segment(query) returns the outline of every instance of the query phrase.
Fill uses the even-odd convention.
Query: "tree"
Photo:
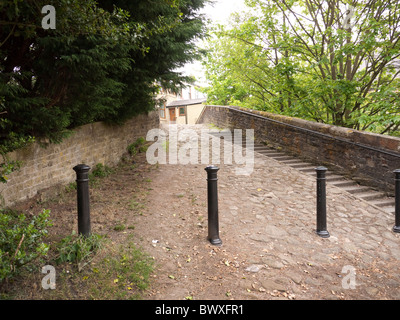
[[[58,141],[65,136],[66,131],[76,125],[96,119],[106,109],[105,94],[117,90],[122,84],[113,82],[108,76],[111,72],[128,69],[129,59],[123,56],[123,52],[114,50],[119,39],[128,41],[129,34],[135,30],[124,29],[125,15],[121,10],[115,10],[111,15],[97,7],[95,2],[77,0],[71,1],[61,0],[53,2],[57,11],[57,26],[55,30],[46,30],[41,27],[42,9],[46,2],[30,0],[21,2],[7,1],[3,4],[0,22],[3,26],[0,33],[0,88],[1,138],[2,154],[14,149],[34,137],[47,138],[53,141]],[[101,89],[104,94],[98,94]],[[116,97],[115,93],[110,97]]]
[[[0,3],[0,151],[3,155],[35,138],[43,141],[58,142],[76,126],[96,121],[120,123],[136,114],[154,109],[154,96],[158,88],[157,83],[174,88],[181,84],[183,77],[173,69],[194,58],[195,47],[192,40],[204,33],[203,18],[196,11],[204,5],[205,0],[162,0],[154,2],[149,0],[102,0],[97,2],[93,0],[58,0],[50,1],[56,10],[56,29],[42,29],[41,24],[42,17],[41,8],[50,2],[43,0],[26,0],[22,1],[6,0]]]
[[[233,67],[231,77],[237,85],[251,82],[257,93],[257,104],[259,108],[328,123],[359,129],[368,129],[383,133],[394,133],[400,125],[399,103],[400,99],[398,92],[400,70],[395,67],[396,60],[400,55],[399,2],[371,0],[366,1],[274,0],[265,1],[249,0],[247,4],[254,9],[252,16],[244,21],[237,18],[231,30],[222,30],[217,34],[224,51],[231,47],[243,49],[230,52],[230,58],[211,62],[210,70],[217,70],[222,66],[232,66],[232,55],[241,63]],[[211,55],[217,55],[211,50]]]
[[[192,79],[184,76],[176,70],[187,63],[199,58],[201,53],[196,46],[194,40],[204,37],[205,31],[204,18],[199,12],[207,0],[173,0],[158,1],[140,0],[136,1],[124,0],[100,0],[99,4],[111,12],[112,5],[116,5],[130,13],[129,21],[145,26],[149,31],[143,40],[143,44],[146,49],[145,54],[139,50],[129,51],[132,62],[132,71],[123,75],[121,81],[126,84],[127,88],[124,92],[124,105],[117,117],[130,116],[135,110],[150,109],[154,108],[154,96],[161,87],[177,93],[185,83],[192,83]]]

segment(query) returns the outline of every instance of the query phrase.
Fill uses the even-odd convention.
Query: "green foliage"
[[[126,227],[123,223],[118,223],[114,226],[113,230],[116,231],[123,231],[127,228]]]
[[[400,35],[397,29],[400,22],[399,4],[394,2],[376,1],[359,1],[355,4],[347,1],[326,1],[248,0],[247,4],[251,9],[251,13],[232,15],[230,27],[215,26],[210,38],[207,57],[204,62],[207,68],[207,77],[212,85],[206,90],[209,98],[209,103],[238,105],[357,129],[394,134],[400,126],[400,97],[398,93],[400,69],[397,67],[400,49]],[[347,26],[349,5],[354,6],[354,16]]]
[[[139,137],[134,143],[130,144],[127,148],[128,153],[132,156],[136,155],[139,151],[139,153],[146,152],[147,150],[147,145],[145,145],[146,141],[145,138],[141,137]]]
[[[34,260],[47,254],[49,247],[42,239],[48,235],[47,228],[52,225],[49,219],[50,213],[49,209],[44,211],[30,219],[24,214],[9,210],[3,210],[0,214],[0,282],[13,277],[20,271],[21,267],[26,265]]]
[[[55,260],[57,264],[64,263],[74,263],[78,267],[78,271],[81,271],[83,267],[89,263],[98,250],[102,247],[102,243],[103,237],[99,235],[93,234],[87,237],[82,235],[78,235],[73,232],[72,234],[62,239],[57,245],[57,256],[56,260]]]
[[[103,163],[99,163],[97,164],[96,164],[95,168],[93,168],[90,174],[90,178],[102,178],[106,177],[115,172],[113,169],[106,165],[101,164]]]
[[[140,137],[134,142],[134,146],[139,147],[145,143],[146,142],[145,138],[141,137]]]
[[[76,181],[69,183],[65,188],[65,192],[67,193],[77,190],[77,185]]]
[[[2,183],[6,183],[8,180],[8,175],[14,171],[18,170],[20,168],[21,162],[19,161],[11,161],[7,160],[4,156],[5,162],[1,164],[0,165],[0,182]]]
[[[136,155],[137,151],[137,147],[133,144],[130,144],[127,148],[128,153],[132,156]]]
[[[122,27],[127,18],[120,10],[110,13],[98,7],[95,1],[67,0],[52,1],[57,13],[57,26],[55,30],[45,30],[41,28],[41,8],[49,2],[40,1],[3,1],[0,21],[3,27],[0,31],[0,84],[1,144],[8,146],[7,152],[17,148],[17,145],[11,146],[9,140],[27,140],[31,137],[47,138],[52,142],[57,142],[67,135],[70,128],[80,124],[93,121],[100,113],[104,114],[104,94],[109,95],[113,88],[117,90],[118,84],[105,80],[112,67],[115,73],[127,68],[129,58],[125,56],[125,61],[121,61],[120,54],[115,52],[117,40],[128,41],[129,32],[135,32]],[[92,85],[94,76],[99,83]],[[74,95],[76,100],[71,104],[71,99]],[[86,100],[77,101],[85,95]],[[86,103],[87,110],[81,107]],[[105,53],[111,49],[112,54]]]
[[[21,161],[10,160],[6,153],[16,149],[21,148],[25,146],[34,141],[34,138],[30,136],[19,136],[13,132],[8,132],[8,140],[4,140],[2,145],[0,142],[0,154],[3,159],[3,163],[0,164],[0,182],[5,184],[8,180],[8,175],[13,172],[19,170],[22,163]],[[2,124],[8,122],[0,118],[0,128],[3,128]]]
[[[199,55],[192,40],[204,34],[203,18],[198,12],[206,0],[161,0],[150,3],[146,0],[131,1],[125,0],[88,0],[31,0],[23,1],[5,0],[0,3],[0,90],[0,148],[6,153],[19,147],[35,138],[42,143],[56,143],[66,137],[76,126],[97,121],[121,123],[135,115],[154,109],[156,94],[160,86],[177,90],[187,79],[174,70]],[[56,29],[42,29],[41,24],[41,7],[50,4],[56,8]]]
[[[99,186],[100,179],[108,176],[111,174],[115,173],[115,169],[111,168],[108,166],[101,163],[98,163],[91,171],[89,174],[89,182],[90,186],[94,188]]]
[[[110,264],[111,268],[117,275],[117,279],[116,283],[121,286],[133,285],[141,290],[145,290],[149,286],[150,282],[150,276],[153,270],[154,261],[146,254],[135,246],[134,244],[130,243],[128,245],[121,249],[121,253],[118,258],[115,258],[112,260],[107,259],[106,263]]]
[[[87,281],[91,283],[91,297],[95,299],[122,299],[120,300],[142,299],[142,294],[149,286],[151,281],[151,277],[154,267],[154,263],[153,259],[139,248],[131,241],[127,241],[124,245],[114,248],[114,252],[108,252],[107,256],[93,267]]]

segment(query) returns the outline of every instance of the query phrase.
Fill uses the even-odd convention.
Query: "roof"
[[[184,106],[189,105],[200,104],[206,101],[208,99],[204,98],[199,98],[199,99],[181,100],[177,100],[170,102],[167,106],[167,108],[170,107]]]

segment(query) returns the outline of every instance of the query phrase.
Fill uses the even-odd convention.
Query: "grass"
[[[119,222],[119,223],[116,224],[113,229],[115,231],[124,231],[126,228],[125,224]]]
[[[84,276],[87,281],[88,290],[88,295],[94,299],[112,299],[135,300],[141,299],[143,293],[150,285],[150,278],[154,268],[154,261],[145,253],[132,242],[128,242],[127,244],[119,246],[114,252],[110,252],[97,263],[92,266],[91,271]]]
[[[13,300],[27,299],[42,300],[136,300],[142,299],[145,290],[149,288],[154,267],[154,260],[140,248],[135,245],[131,240],[126,243],[117,246],[107,239],[102,239],[102,245],[83,266],[81,260],[80,267],[75,258],[68,258],[58,264],[54,261],[50,262],[42,262],[34,268],[26,270],[13,282],[13,286],[7,291],[0,292],[0,299]],[[44,290],[40,284],[45,275],[37,271],[44,263],[52,265],[52,262],[56,269],[56,288],[52,290]],[[64,245],[65,257],[74,251],[72,242],[68,240],[69,245]]]
[[[145,205],[142,203],[137,201],[137,199],[135,195],[130,201],[128,205],[129,210],[133,211],[141,215],[141,210],[145,208]]]
[[[93,178],[103,178],[108,176],[113,173],[115,173],[115,170],[106,165],[101,164],[103,163],[99,163],[97,164],[96,164],[95,168],[93,168],[90,175],[89,176]]]
[[[115,284],[115,279],[118,279],[119,286],[126,286],[129,292],[134,287],[140,290],[148,289],[150,276],[153,270],[154,261],[134,244],[131,242],[126,246],[121,245],[117,255],[110,259],[106,259],[105,263],[115,275],[114,282]]]
[[[96,300],[137,299],[142,299],[151,282],[151,276],[154,269],[154,260],[134,243],[135,234],[131,233],[135,228],[134,221],[128,221],[127,217],[122,216],[112,221],[107,221],[107,235],[103,236],[95,235],[85,238],[72,234],[63,238],[58,234],[53,233],[47,257],[35,262],[10,283],[5,290],[0,290],[0,299],[25,300],[29,299],[38,300],[81,300],[92,299]],[[130,175],[138,185],[128,203],[128,208],[138,214],[145,207],[144,202],[148,194],[146,181],[151,183],[150,179],[137,178],[133,175]],[[101,185],[109,185],[101,180],[117,172],[119,168],[110,168],[99,163],[91,170],[90,179],[95,181],[94,186]],[[56,271],[56,289],[42,289],[41,282],[46,275],[40,272],[41,268],[46,265],[54,266]],[[74,196],[76,188],[76,183],[71,183],[63,189],[64,198],[56,197],[61,201],[53,202],[49,200],[49,204],[63,208],[68,208],[70,200],[76,201]],[[135,170],[136,168],[130,168],[131,164],[127,162],[119,169],[128,170]],[[103,191],[96,188],[91,200],[93,200],[95,194],[101,195]]]
[[[100,180],[102,178],[108,177],[110,175],[114,173],[115,173],[115,169],[111,168],[108,166],[101,163],[98,163],[91,171],[89,174],[89,183],[90,187],[95,187],[99,186]]]
[[[57,244],[57,257],[54,261],[58,264],[66,262],[72,263],[76,263],[79,271],[83,270],[83,267],[90,263],[93,257],[96,253],[102,246],[103,238],[105,237],[96,234],[92,234],[87,237],[81,235],[77,235],[74,231],[71,235],[64,238]]]

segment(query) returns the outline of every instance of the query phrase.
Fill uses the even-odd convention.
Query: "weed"
[[[145,138],[141,137],[139,137],[135,142],[134,144],[138,147],[142,145],[146,142]]]
[[[108,176],[113,173],[114,173],[114,170],[111,168],[107,166],[102,164],[103,163],[98,163],[92,171],[89,178],[97,177],[98,178],[103,178]]]
[[[152,272],[153,268],[153,260],[146,254],[137,248],[134,244],[130,243],[126,249],[122,250],[119,259],[115,259],[109,262],[114,265],[114,269],[118,276],[122,285],[135,285],[139,290],[144,290],[148,287],[149,283],[149,278]]]
[[[99,179],[107,177],[111,174],[115,173],[115,169],[113,169],[106,165],[101,164],[103,163],[98,163],[92,170],[89,175],[89,183],[91,187],[97,187],[99,184]]]
[[[148,147],[147,145],[142,145],[144,146],[140,146],[139,149],[139,153],[145,153],[147,151]]]
[[[197,200],[197,196],[196,195],[192,193],[191,196],[191,203],[193,207],[195,205]]]
[[[122,231],[126,229],[126,227],[123,223],[119,223],[113,228],[115,232],[116,231]]]
[[[99,262],[97,266],[92,268],[92,272],[89,276],[91,283],[88,291],[92,298],[97,299],[131,299],[136,300],[141,298],[142,292],[148,288],[150,284],[150,277],[153,271],[154,261],[147,254],[130,242],[120,246],[115,253],[108,252],[107,257]]]
[[[136,145],[135,147],[134,144],[130,144],[127,148],[128,153],[132,156],[136,155],[137,151]]]
[[[144,208],[144,204],[142,204],[133,199],[131,201],[130,200],[129,209],[134,210],[139,210]]]
[[[58,252],[55,261],[58,264],[66,262],[76,263],[79,272],[86,265],[90,262],[94,254],[101,248],[103,236],[92,234],[88,237],[82,235],[78,235],[74,232],[69,236],[63,238],[57,245]]]
[[[138,152],[141,153],[146,152],[148,147],[149,146],[145,145],[146,141],[145,138],[141,137],[139,137],[134,143],[130,144],[127,148],[128,153],[132,156],[136,155]]]
[[[76,182],[72,182],[68,184],[65,188],[65,192],[68,193],[73,191],[77,189],[77,184]]]

